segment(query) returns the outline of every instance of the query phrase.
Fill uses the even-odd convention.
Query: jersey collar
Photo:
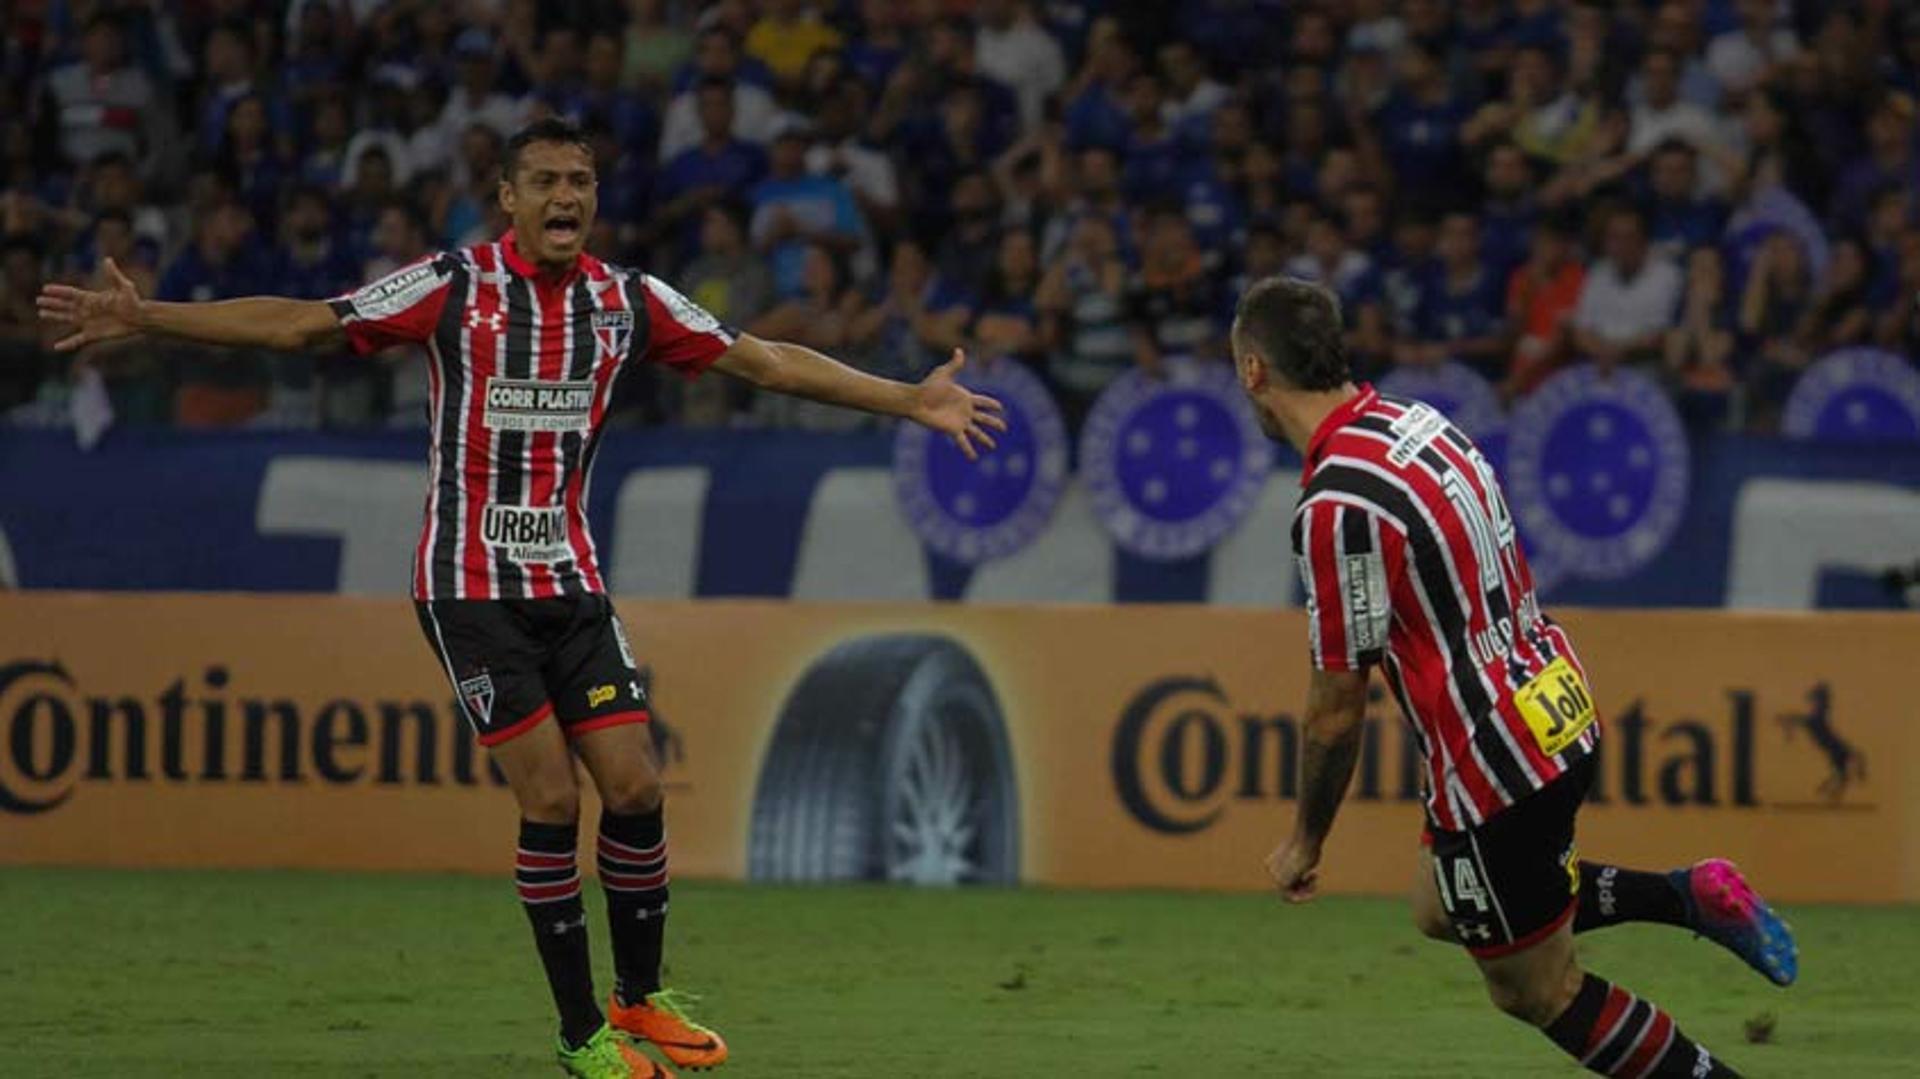
[[[515,233],[510,228],[500,240],[506,266],[514,273],[543,285],[561,285],[571,282],[580,271],[583,255],[577,255],[571,266],[558,275],[545,272],[524,257],[518,247]]]
[[[1336,431],[1354,420],[1377,401],[1378,395],[1371,383],[1359,383],[1357,394],[1329,413],[1316,429],[1309,442],[1303,463],[1303,478],[1310,475],[1321,456],[1326,442]]]

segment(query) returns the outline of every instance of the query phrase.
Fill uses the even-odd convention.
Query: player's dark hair
[[[549,117],[534,122],[513,135],[505,145],[502,162],[502,176],[511,182],[515,175],[522,153],[531,145],[542,143],[556,143],[577,147],[587,156],[590,166],[594,161],[594,150],[585,133],[576,125],[560,117]]]
[[[1251,350],[1260,356],[1285,382],[1303,391],[1333,390],[1351,381],[1339,300],[1328,288],[1296,278],[1274,275],[1249,286],[1238,302],[1231,334],[1236,351]]]

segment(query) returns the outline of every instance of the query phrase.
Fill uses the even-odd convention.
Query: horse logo
[[[1783,714],[1777,718],[1791,742],[1797,730],[1804,730],[1818,750],[1826,757],[1830,775],[1816,789],[1831,801],[1839,802],[1848,786],[1866,778],[1865,758],[1858,748],[1839,735],[1831,723],[1831,690],[1828,683],[1822,682],[1813,687],[1808,694],[1808,710],[1801,714]]]

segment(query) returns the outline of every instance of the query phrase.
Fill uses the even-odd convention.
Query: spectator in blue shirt
[[[1834,195],[1831,216],[1842,229],[1857,230],[1864,226],[1871,201],[1880,190],[1889,186],[1900,186],[1920,193],[1920,161],[1915,147],[1917,115],[1914,100],[1902,94],[1886,93],[1874,108],[1866,121],[1867,153],[1848,166],[1841,175]]]
[[[1687,252],[1696,247],[1718,243],[1725,230],[1729,209],[1721,200],[1700,195],[1697,151],[1688,143],[1675,139],[1662,143],[1654,152],[1648,166],[1649,203],[1648,208],[1649,233],[1657,252],[1684,264]]]
[[[1120,37],[1116,28],[1108,32],[1099,32],[1090,40],[1084,68],[1067,88],[1080,87],[1079,92],[1068,99],[1064,115],[1069,145],[1077,150],[1099,145],[1119,152],[1124,147],[1131,129],[1125,104],[1125,90],[1128,80],[1137,67],[1137,58],[1129,46]]]
[[[1485,194],[1481,203],[1481,230],[1482,252],[1497,281],[1504,281],[1529,256],[1531,231],[1539,216],[1539,208],[1534,193],[1536,178],[1524,153],[1513,142],[1503,141],[1493,145],[1487,154],[1484,175]]]
[[[796,121],[778,128],[770,157],[770,176],[751,191],[752,218],[750,232],[755,247],[770,257],[776,298],[785,299],[800,295],[804,287],[803,277],[808,244],[817,244],[842,258],[860,250],[866,240],[865,228],[849,188],[837,178],[810,174],[804,169],[809,135]]]
[[[1456,97],[1450,87],[1442,58],[1424,48],[1410,49],[1402,65],[1402,86],[1376,116],[1385,155],[1404,197],[1418,199],[1440,198],[1463,189],[1469,180],[1459,132],[1469,113],[1467,105]]]
[[[1433,364],[1451,359],[1471,366],[1496,383],[1504,377],[1510,343],[1505,324],[1505,282],[1495,278],[1481,257],[1478,221],[1472,213],[1456,210],[1441,220],[1437,245],[1439,275],[1424,292],[1414,318],[1415,343],[1401,347],[1397,358],[1406,363]]]
[[[272,287],[258,290],[301,299],[326,299],[345,293],[359,282],[360,269],[339,241],[332,224],[330,204],[324,190],[309,186],[296,189],[289,199],[281,227],[281,243],[276,253]]]
[[[677,245],[682,256],[690,256],[698,243],[698,223],[702,211],[729,198],[743,198],[767,174],[767,154],[757,145],[734,137],[735,86],[723,79],[710,79],[700,85],[697,96],[702,141],[666,162],[659,173],[652,224],[657,235]]]
[[[1160,202],[1177,194],[1178,181],[1186,169],[1191,151],[1162,115],[1163,96],[1159,78],[1152,73],[1143,72],[1133,76],[1128,85],[1126,101],[1131,129],[1125,145],[1125,189],[1130,200],[1141,203]]]
[[[903,28],[903,12],[898,0],[862,0],[861,35],[844,49],[846,62],[850,70],[876,92],[885,86],[907,53],[907,41]]]

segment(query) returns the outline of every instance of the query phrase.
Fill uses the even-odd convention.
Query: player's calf
[[[1597,1074],[1642,1079],[1738,1079],[1738,1073],[1682,1033],[1669,1015],[1656,1005],[1591,974],[1584,974],[1578,992],[1560,1015],[1541,1026],[1546,1036],[1584,1067]]]

